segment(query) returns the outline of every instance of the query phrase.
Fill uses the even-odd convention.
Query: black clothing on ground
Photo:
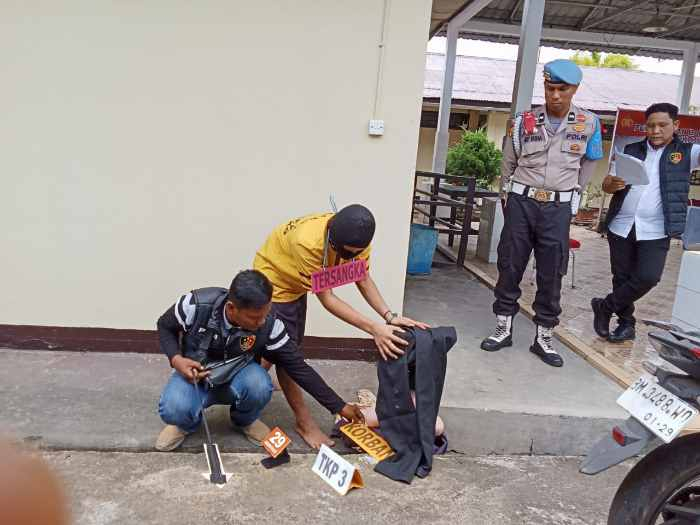
[[[236,357],[250,351],[253,355],[253,361],[260,363],[261,357],[284,369],[297,384],[333,414],[339,413],[346,403],[325,382],[311,366],[306,363],[296,345],[287,333],[284,323],[271,313],[259,329],[253,332],[229,325],[224,318],[224,308],[227,290],[223,288],[198,289],[183,296],[158,319],[157,325],[161,349],[170,361],[176,355],[182,353],[190,358],[204,362]],[[201,311],[208,309],[208,305],[213,305],[203,325]],[[212,301],[198,304],[197,297]],[[205,354],[193,353],[192,349],[203,350]]]
[[[498,259],[497,264],[499,275],[494,293],[496,298],[492,308],[496,315],[514,316],[519,310],[518,301],[521,295],[520,284],[531,254],[534,248],[536,266],[537,290],[533,306],[535,311],[534,323],[543,327],[552,328],[558,324],[558,317],[561,312],[560,302],[562,278],[567,273],[569,256],[569,238],[571,214],[571,203],[549,202],[540,202],[525,196],[510,192],[504,213],[505,220],[498,248]]]
[[[612,274],[613,290],[605,299],[605,305],[609,310],[617,315],[621,322],[628,326],[635,326],[634,303],[646,294],[658,284],[662,275],[670,245],[669,237],[653,240],[637,241],[634,226],[626,239],[608,231],[608,241],[610,249],[610,258]]]
[[[394,480],[411,483],[413,476],[426,477],[432,468],[433,447],[435,439],[435,425],[438,414],[446,372],[447,353],[457,340],[456,330],[450,326],[424,330],[408,328],[402,335],[409,343],[403,355],[396,360],[380,361],[378,365],[379,387],[376,408],[382,434],[395,451],[394,455],[378,463],[374,470]],[[411,395],[414,388],[416,398],[415,409]]]

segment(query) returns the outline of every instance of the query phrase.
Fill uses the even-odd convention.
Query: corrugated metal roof
[[[661,16],[668,31],[657,35],[659,39],[700,42],[700,2],[693,0],[661,0],[657,1],[623,0],[546,0],[543,27],[575,31],[648,37],[653,36],[642,31],[657,15]],[[616,52],[664,58],[681,58],[681,51],[663,50],[653,47],[616,46],[570,42],[554,41],[543,39],[542,45],[566,49],[578,49]],[[473,20],[519,26],[522,15],[523,0],[493,0]],[[433,0],[433,13],[431,21],[431,35],[440,34],[446,21],[471,2],[456,0]],[[511,43],[517,44],[517,37],[463,31],[459,36],[487,41]]]
[[[604,112],[614,111],[619,107],[634,109],[644,109],[652,103],[664,101],[674,101],[680,77],[675,75],[626,70],[617,68],[605,68],[583,67],[583,80],[575,97],[576,104],[593,111]],[[516,61],[459,55],[456,60],[453,93],[453,101],[478,101],[487,105],[490,103],[498,105],[511,102]],[[441,54],[428,53],[426,57],[426,66],[424,86],[424,98],[440,98],[445,57]],[[544,103],[542,64],[538,64],[538,68],[534,90],[533,103],[538,104]],[[691,105],[700,106],[700,87],[697,87],[691,97]]]
[[[696,41],[700,39],[700,29],[691,25],[700,23],[700,8],[697,1],[673,0],[650,1],[636,0],[614,0],[610,1],[592,0],[547,0],[545,3],[544,26],[575,30],[589,30],[594,32],[633,34],[641,36],[650,36],[641,29],[651,22],[659,13],[669,29],[668,33],[675,32],[670,36],[663,34],[659,38],[687,39]],[[521,22],[523,1],[513,0],[494,0],[478,14],[478,19],[496,22]],[[694,6],[687,9],[678,9],[684,6]]]
[[[430,34],[432,34],[440,29],[443,24],[454,14],[460,11],[462,7],[469,3],[469,0],[433,0],[431,13]]]

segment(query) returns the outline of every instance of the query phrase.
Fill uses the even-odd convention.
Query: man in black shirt
[[[174,450],[183,442],[187,434],[196,431],[202,419],[202,405],[225,404],[230,406],[231,421],[253,442],[259,445],[270,429],[258,419],[263,409],[270,399],[273,387],[269,375],[259,363],[262,357],[285,370],[292,379],[332,413],[354,421],[362,421],[362,415],[357,407],[344,402],[305,361],[286,331],[284,323],[271,314],[272,285],[261,272],[246,269],[235,277],[229,290],[222,288],[202,288],[181,296],[159,319],[157,324],[161,349],[168,358],[174,371],[164,389],[159,402],[159,413],[166,426],[157,438],[156,449],[162,451]],[[234,360],[243,366],[228,381],[208,389],[204,384],[210,372],[206,370],[207,365],[224,360]]]

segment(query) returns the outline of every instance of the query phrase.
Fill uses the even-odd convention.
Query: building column
[[[445,69],[441,96],[432,167],[432,171],[436,173],[444,173],[449,139],[449,124],[456,53],[458,35],[462,27],[493,0],[472,0],[469,4],[465,5],[460,12],[451,19],[447,26],[447,43]]]
[[[679,82],[677,96],[677,104],[681,113],[687,114],[689,110],[690,99],[693,87],[694,78],[697,59],[700,48],[699,44],[694,44],[684,51],[682,70]]]
[[[441,95],[433,156],[432,169],[433,173],[445,173],[446,159],[449,142],[449,125],[456,56],[456,50],[459,31],[459,27],[453,23],[449,23],[447,30],[447,44],[443,82]]]
[[[493,142],[497,148],[502,149],[502,141],[506,134],[508,117],[508,113],[491,110],[488,113],[487,127],[486,131],[488,139]]]
[[[479,110],[469,110],[469,114],[468,129],[471,131],[475,131],[479,129],[479,124],[481,113]]]
[[[512,98],[511,111],[513,115],[519,112],[531,109],[540,42],[541,39],[545,0],[525,0],[524,4],[516,69]]]

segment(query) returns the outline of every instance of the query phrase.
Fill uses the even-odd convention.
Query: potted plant
[[[463,128],[463,133],[459,141],[448,149],[445,172],[449,175],[475,177],[477,188],[491,188],[494,181],[499,175],[502,156],[501,152],[487,136],[484,128],[472,131]]]
[[[446,174],[459,176],[472,177],[476,178],[476,188],[489,190],[500,173],[502,154],[492,141],[488,139],[485,129],[473,130],[468,130],[463,127],[463,132],[458,142],[451,146],[448,150],[446,162]],[[478,206],[473,210],[472,220],[478,223],[480,211]],[[462,220],[464,216],[464,210],[457,210],[457,219]],[[462,181],[453,183],[457,185],[464,185]]]

